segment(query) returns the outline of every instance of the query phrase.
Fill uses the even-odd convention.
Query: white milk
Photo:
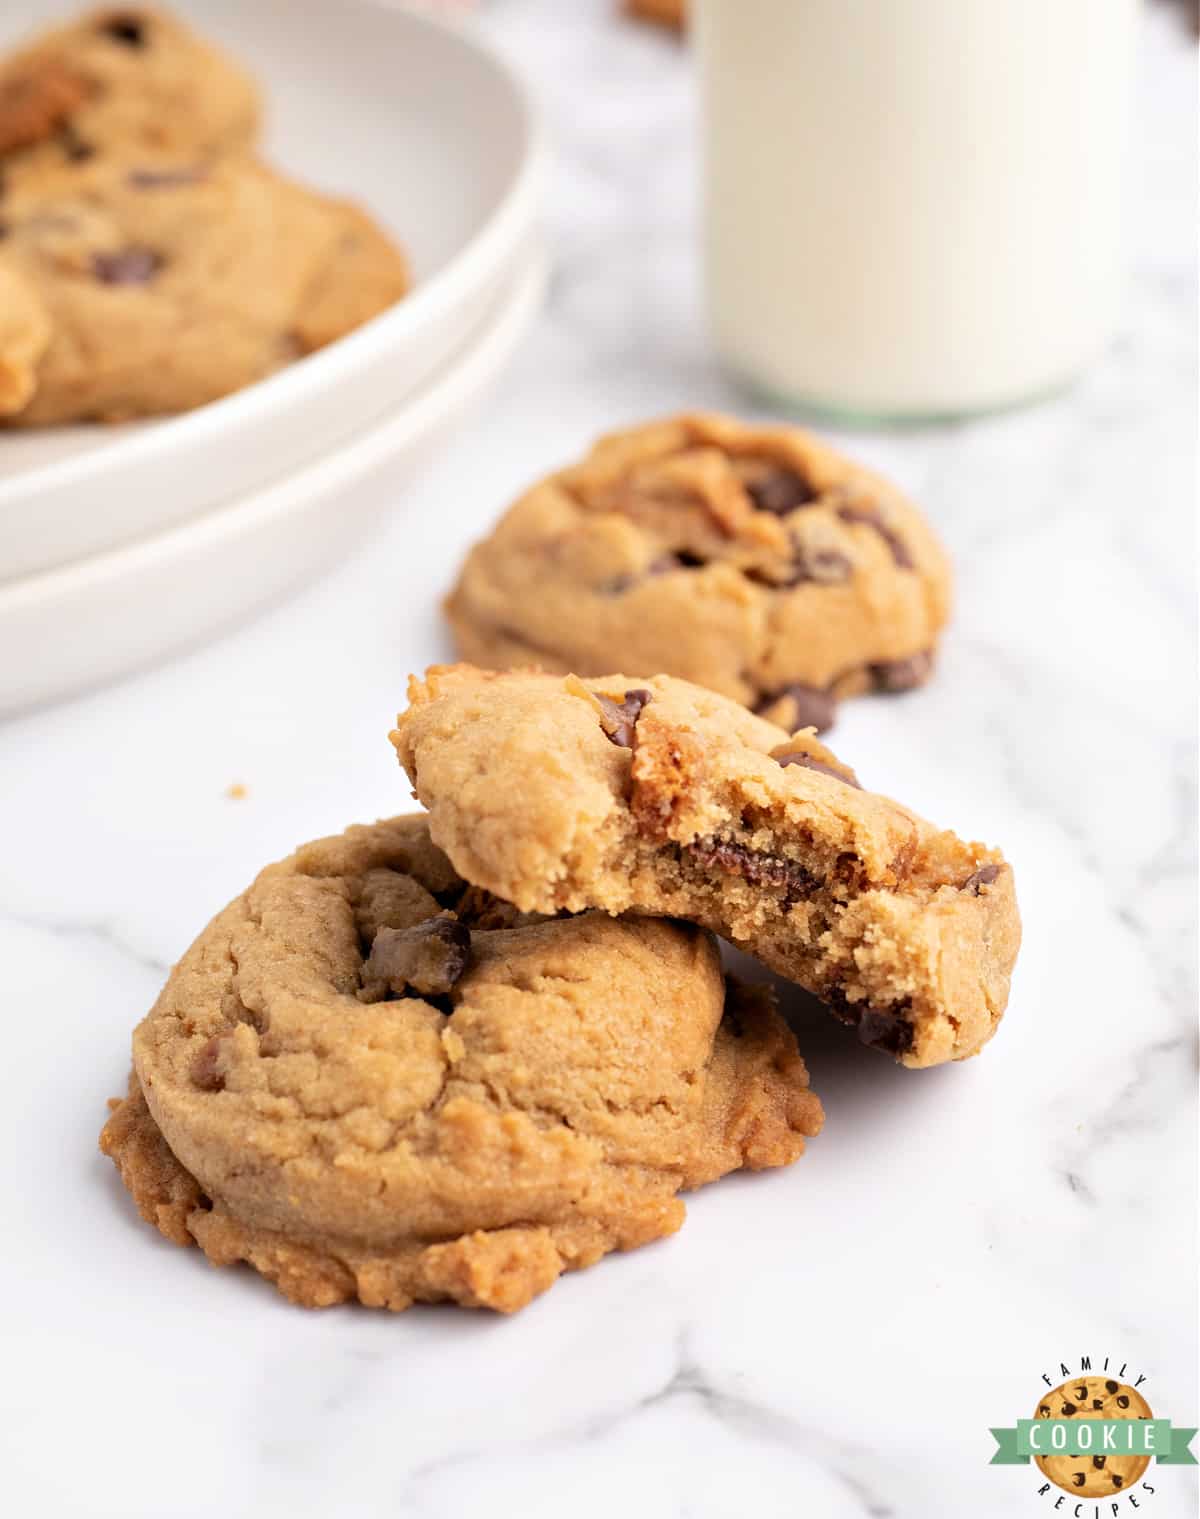
[[[701,68],[709,303],[717,348],[732,372],[761,393],[836,410],[899,417],[968,412],[1029,399],[1071,378],[1104,345],[1116,318],[1124,238],[1121,184],[1137,0],[697,0],[696,30]]]

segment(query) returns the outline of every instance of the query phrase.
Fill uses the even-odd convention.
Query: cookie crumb
[[[240,800],[245,799],[248,795],[248,790],[246,786],[239,782],[233,782],[227,788],[225,794],[228,799],[235,800]]]

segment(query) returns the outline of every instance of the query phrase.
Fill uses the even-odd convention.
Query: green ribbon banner
[[[1110,1420],[1043,1419],[1018,1419],[1016,1426],[990,1429],[998,1447],[989,1464],[1027,1464],[1032,1456],[1072,1456],[1093,1454],[1151,1456],[1160,1464],[1198,1465],[1197,1458],[1188,1448],[1198,1428],[1173,1426],[1168,1419]]]

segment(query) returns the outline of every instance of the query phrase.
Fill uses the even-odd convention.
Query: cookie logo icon
[[[1037,1479],[1029,1495],[1031,1503],[1072,1515],[1072,1519],[1125,1519],[1154,1497],[1160,1483],[1159,1467],[1198,1465],[1189,1445],[1198,1432],[1196,1426],[1181,1426],[1153,1412],[1144,1387],[1149,1377],[1114,1355],[1082,1355],[1073,1366],[1060,1361],[1057,1372],[1043,1371],[1040,1378],[1043,1389],[1029,1417],[1018,1418],[1015,1425],[990,1428],[997,1447],[989,1464],[1030,1468]]]
[[[1110,1448],[1104,1448],[1104,1435],[1098,1431],[1093,1452],[1081,1451],[1077,1454],[1035,1455],[1036,1466],[1058,1487],[1082,1497],[1105,1497],[1129,1489],[1142,1478],[1150,1464],[1150,1455],[1122,1453],[1121,1441],[1114,1439]],[[1086,1376],[1062,1384],[1039,1400],[1034,1416],[1038,1420],[1150,1420],[1154,1417],[1147,1401],[1132,1387],[1111,1378]],[[1085,1434],[1079,1436],[1079,1444],[1087,1438]]]

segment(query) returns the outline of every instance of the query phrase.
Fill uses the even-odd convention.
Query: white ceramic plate
[[[397,493],[494,379],[509,358],[537,308],[545,281],[545,256],[528,259],[481,328],[424,389],[327,456],[266,489],[150,539],[0,589],[0,716],[75,692],[126,673],[197,642],[277,598],[284,591],[337,559],[387,507],[395,506]]]
[[[114,427],[91,426],[0,433],[0,584],[160,531],[294,471],[411,396],[468,335],[531,248],[543,154],[525,94],[504,64],[467,34],[421,15],[363,0],[177,0],[196,26],[244,60],[262,80],[269,112],[266,152],[272,160],[320,189],[356,197],[399,237],[412,256],[417,283],[411,295],[348,337],[238,394],[179,417]],[[23,0],[21,5],[0,8],[0,46],[78,6]]]

